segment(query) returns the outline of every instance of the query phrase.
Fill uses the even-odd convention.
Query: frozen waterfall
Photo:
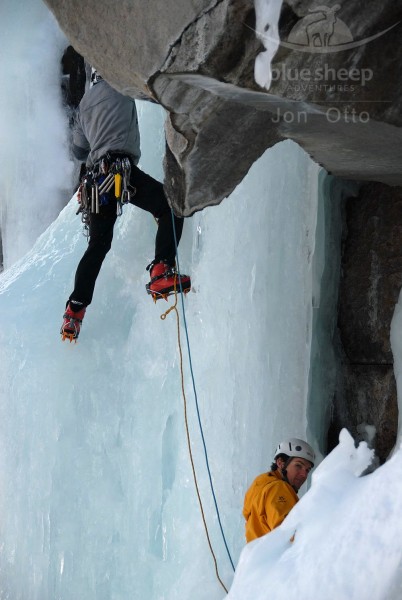
[[[74,197],[60,213],[60,177],[56,174],[43,206],[43,187],[29,187],[28,197],[41,221],[38,231],[21,220],[21,236],[5,216],[22,196],[19,186],[7,186],[7,200],[2,193],[2,228],[9,260],[0,278],[0,581],[0,600],[220,600],[226,596],[216,577],[198,505],[186,443],[176,318],[172,312],[164,321],[159,317],[169,306],[163,301],[154,305],[145,292],[146,266],[152,258],[155,225],[151,216],[129,205],[116,225],[113,246],[105,262],[77,344],[61,343],[59,333],[65,301],[72,288],[74,270],[86,246]],[[214,487],[228,547],[237,569],[235,578],[222,540],[209,484],[195,408],[180,300],[179,312],[190,435],[203,506],[221,578],[230,591],[230,600],[399,600],[402,586],[400,540],[402,532],[399,486],[399,448],[389,462],[366,477],[358,477],[372,459],[365,443],[356,448],[347,432],[342,433],[340,445],[315,469],[311,488],[281,527],[245,548],[242,508],[244,494],[255,475],[267,469],[278,440],[285,436],[307,437],[319,453],[324,448],[330,394],[335,368],[330,341],[335,322],[322,307],[335,302],[339,265],[341,187],[289,140],[265,152],[230,198],[187,219],[179,252],[181,271],[192,274],[193,286],[184,303],[197,394]],[[40,70],[41,84],[29,86],[14,142],[26,160],[24,173],[36,172],[36,155],[68,179],[70,166],[66,150],[66,125],[54,79],[57,68],[55,61]],[[20,50],[34,28],[46,27],[44,47],[61,48],[62,36],[41,2],[21,2],[21,20],[8,21],[8,61],[19,70]],[[162,110],[155,106],[138,102],[142,139],[141,168],[161,180],[164,147]],[[34,107],[44,105],[53,122],[51,145],[43,144],[43,122]],[[401,328],[397,312],[393,330],[396,361],[399,366],[398,332]],[[3,97],[1,113],[11,114],[11,104]],[[6,1],[7,14],[11,17],[18,8]],[[32,60],[42,60],[39,50],[31,52]]]

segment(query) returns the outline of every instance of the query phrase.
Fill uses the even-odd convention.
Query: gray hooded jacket
[[[72,149],[76,158],[82,161],[86,160],[86,164],[90,167],[108,151],[124,152],[133,158],[134,164],[138,163],[140,156],[140,139],[135,101],[131,98],[123,95],[116,91],[105,81],[101,80],[86,91],[81,101],[76,114],[73,129]]]

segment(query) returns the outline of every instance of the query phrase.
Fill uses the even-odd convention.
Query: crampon
[[[174,268],[165,263],[161,262],[153,265],[151,269],[151,281],[146,286],[147,293],[151,295],[155,303],[160,299],[164,299],[167,301],[168,297],[173,294],[182,292],[186,295],[191,290],[191,280],[189,276],[182,274],[178,274]]]
[[[80,331],[83,318],[85,314],[85,307],[80,310],[76,312],[72,311],[68,303],[65,314],[63,316],[64,320],[60,332],[62,341],[68,340],[71,342],[76,342],[78,338]]]

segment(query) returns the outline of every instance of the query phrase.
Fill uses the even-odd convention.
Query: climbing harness
[[[81,214],[81,219],[84,225],[84,232],[87,238],[89,235],[89,228],[90,214],[99,214],[101,207],[110,204],[112,190],[114,187],[114,197],[116,204],[116,212],[117,216],[121,216],[124,205],[130,202],[131,198],[136,192],[135,188],[130,185],[131,163],[128,156],[111,153],[106,153],[92,167],[87,169],[82,178],[80,184],[78,191],[78,198],[80,206],[76,214]]]
[[[182,392],[184,407],[184,415],[186,430],[188,448],[195,486],[203,522],[208,543],[214,563],[216,575],[219,582],[227,594],[228,591],[219,574],[216,556],[213,549],[207,525],[197,478],[191,446],[187,412],[187,402],[184,385],[183,364],[180,330],[180,321],[177,306],[177,291],[175,285],[175,303],[160,317],[163,321],[172,310],[176,313],[178,346],[179,350]],[[205,460],[212,494],[218,521],[222,537],[233,571],[235,571],[234,563],[230,554],[222,525],[211,474],[207,450],[200,414],[194,375],[185,313],[183,295],[183,291],[180,289],[183,319],[186,338],[190,370],[198,420],[203,446]],[[171,210],[176,253],[176,257],[178,281],[178,285],[181,289],[180,267],[179,262],[177,241],[174,223],[174,214]]]

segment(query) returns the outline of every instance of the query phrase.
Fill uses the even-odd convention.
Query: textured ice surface
[[[0,199],[1,207],[0,216],[1,238],[5,267],[10,266],[30,249],[37,238],[54,219],[65,204],[67,189],[71,195],[71,182],[72,165],[68,157],[67,126],[67,116],[61,105],[60,63],[63,50],[68,44],[47,7],[40,0],[1,0],[1,29],[2,49],[0,59]]]

